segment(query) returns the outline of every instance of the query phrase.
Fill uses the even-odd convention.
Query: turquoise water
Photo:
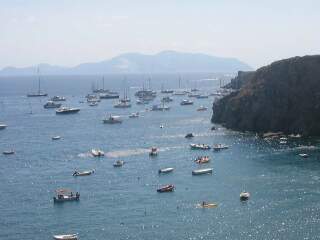
[[[79,233],[80,239],[318,239],[319,233],[320,209],[319,196],[320,169],[318,139],[290,139],[286,145],[279,145],[277,141],[267,142],[250,134],[241,134],[218,127],[217,131],[210,131],[211,105],[214,98],[196,100],[194,106],[180,106],[179,102],[184,98],[175,96],[169,112],[145,112],[145,106],[133,104],[132,109],[116,109],[112,107],[113,100],[102,101],[96,108],[78,102],[90,91],[91,82],[99,78],[94,76],[78,77],[44,77],[43,86],[50,95],[65,95],[68,99],[66,105],[80,107],[81,111],[76,115],[56,116],[53,110],[42,109],[46,99],[26,98],[25,94],[37,85],[33,78],[0,78],[0,120],[8,125],[7,129],[0,131],[0,151],[14,148],[17,154],[10,156],[0,155],[0,239],[51,239],[53,234]],[[106,76],[106,86],[120,91],[124,85],[130,87],[131,96],[147,77],[134,75],[128,77],[125,84],[120,76]],[[54,190],[61,187],[70,188],[81,193],[81,201],[53,205]],[[218,81],[194,81],[209,77],[210,74],[184,76],[183,87],[197,87],[207,91],[218,87]],[[204,166],[214,168],[213,175],[192,176],[191,171],[200,167],[192,161],[197,155],[209,155],[212,161]],[[204,143],[209,144],[222,143],[230,145],[230,149],[221,152],[205,151],[193,151],[189,149],[189,143]],[[166,87],[177,87],[176,76],[153,76],[152,84],[154,89],[160,89],[160,83],[165,83]],[[122,115],[124,122],[118,125],[104,125],[101,120],[107,113]],[[159,194],[155,191],[160,184],[175,183],[176,192]],[[92,158],[88,152],[91,148],[101,148],[107,153],[105,158]],[[97,170],[92,176],[74,178],[71,173],[75,170]],[[199,209],[194,206],[203,201],[219,203],[215,209]],[[246,203],[239,202],[239,193],[243,190],[250,191],[252,198]],[[150,159],[147,152],[152,145],[160,148],[159,157]],[[174,173],[158,176],[158,168],[175,167]],[[127,163],[121,168],[115,168],[111,165],[119,158]],[[141,118],[129,119],[128,114],[141,110]],[[192,132],[197,136],[191,140],[183,138],[187,132]],[[302,159],[296,155],[303,152],[310,153],[310,158]],[[195,111],[201,104],[210,108],[205,112]],[[61,141],[52,141],[51,136],[62,135]]]

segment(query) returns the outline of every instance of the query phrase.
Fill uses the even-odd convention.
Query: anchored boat
[[[107,118],[103,119],[103,123],[107,124],[111,124],[122,123],[122,118],[121,120],[120,116],[118,116],[110,115],[109,118]]]
[[[44,108],[48,109],[51,108],[60,108],[62,104],[60,103],[56,103],[53,101],[48,101],[45,105],[44,103]]]
[[[158,172],[159,174],[164,173],[169,173],[173,171],[175,169],[170,167],[168,168],[159,169]]]
[[[152,147],[150,152],[149,155],[152,156],[157,156],[158,154],[158,149],[156,147]]]
[[[6,155],[11,155],[15,154],[15,151],[13,150],[7,150],[3,151],[3,154]]]
[[[194,150],[209,150],[210,148],[210,146],[206,144],[190,144],[190,148]]]
[[[56,191],[56,196],[53,197],[54,203],[59,203],[69,201],[78,201],[80,198],[80,193],[78,192],[75,193],[68,189],[59,189],[57,190]]]
[[[2,123],[0,123],[0,130],[4,129],[8,126],[6,124]]]
[[[228,145],[220,144],[215,144],[213,147],[214,151],[218,151],[226,149],[230,148],[229,147]]]
[[[118,160],[112,165],[115,167],[122,167],[124,165],[124,161],[122,160]]]
[[[195,163],[200,164],[208,163],[210,161],[209,156],[200,156],[196,158]]]
[[[212,168],[207,168],[203,169],[199,169],[195,170],[192,171],[192,175],[197,175],[210,174],[214,171],[213,170]]]
[[[92,156],[95,157],[100,157],[104,156],[104,152],[102,150],[98,149],[92,149],[91,152]]]
[[[94,170],[89,170],[91,171],[85,171],[81,172],[75,171],[73,174],[73,176],[86,176],[90,175],[94,173]]]
[[[159,193],[166,192],[170,192],[174,191],[174,187],[175,188],[173,184],[168,184],[170,185],[166,185],[161,187],[157,189],[157,192],[161,192]]]
[[[63,107],[60,108],[56,110],[56,114],[72,114],[77,113],[81,110],[79,108]]]
[[[250,197],[250,193],[248,192],[243,191],[243,192],[240,193],[240,200],[243,201],[247,201]]]
[[[64,235],[53,235],[53,239],[58,240],[77,240],[78,238],[77,234],[66,234]]]

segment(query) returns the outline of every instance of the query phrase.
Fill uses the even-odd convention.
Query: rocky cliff
[[[268,66],[263,67],[252,73],[247,82],[237,91],[221,99],[213,104],[213,111],[212,122],[222,124],[228,128],[243,131],[265,132],[274,131],[281,131],[285,133],[301,133],[305,135],[320,135],[320,54],[314,56],[296,57],[275,62]]]
[[[248,82],[250,81],[250,80],[253,76],[255,72],[256,71],[238,71],[238,75],[235,78],[231,79],[230,83],[229,83],[223,87],[225,88],[232,89],[239,89],[243,86]]]

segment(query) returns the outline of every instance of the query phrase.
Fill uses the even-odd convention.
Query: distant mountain
[[[211,72],[215,72],[234,73],[240,70],[246,71],[252,69],[249,65],[234,58],[226,58],[218,57],[197,53],[184,53],[172,51],[164,51],[154,55],[149,55],[137,53],[129,53],[120,55],[109,60],[91,63],[84,63],[70,68],[58,66],[54,66],[47,64],[40,64],[39,67],[41,74],[51,75],[78,74],[97,74],[120,73],[162,73]],[[0,71],[0,75],[33,75],[37,73],[37,66],[23,68],[7,67]]]

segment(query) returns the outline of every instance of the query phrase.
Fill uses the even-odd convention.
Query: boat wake
[[[78,156],[80,158],[85,158],[92,157],[92,154],[90,152],[87,152],[83,153],[79,153]]]

